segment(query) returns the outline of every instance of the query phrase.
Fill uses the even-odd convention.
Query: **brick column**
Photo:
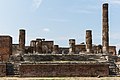
[[[25,52],[25,30],[24,29],[20,29],[19,32],[19,50],[23,52]]]
[[[109,51],[109,29],[108,16],[108,3],[104,3],[106,4],[103,4],[102,8],[103,6],[103,11],[102,18],[103,16],[102,23],[102,43],[103,49],[102,47],[103,53],[108,53]]]
[[[75,39],[69,39],[69,44],[70,48],[69,49],[69,53],[75,53]]]
[[[42,53],[42,39],[36,39],[36,52],[38,53]]]
[[[31,52],[36,53],[36,40],[32,40],[30,43],[30,47],[31,46],[33,51]]]
[[[51,53],[55,54],[59,54],[59,45],[54,45],[53,50],[53,52]]]
[[[89,54],[92,50],[92,31],[90,30],[86,30],[86,50]]]

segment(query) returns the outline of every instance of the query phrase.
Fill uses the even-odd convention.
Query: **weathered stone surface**
[[[12,37],[8,36],[0,36],[0,61],[8,61],[9,57],[12,53]]]
[[[31,64],[27,63],[25,64],[21,64],[20,67],[20,76],[23,77],[79,77],[83,76],[81,77],[90,76],[88,77],[95,76],[107,76],[109,75],[109,71],[108,64],[91,64],[93,63],[88,64],[74,63],[64,63],[66,64],[62,63],[58,64],[51,63],[45,64],[46,63],[40,64]]]
[[[103,53],[108,53],[109,51],[109,25],[108,20],[109,22],[108,17],[108,3],[104,3],[106,4],[103,4],[103,12],[102,17],[103,15],[102,26],[102,43],[103,49]]]
[[[92,31],[90,30],[86,30],[86,50],[89,54],[92,50]]]

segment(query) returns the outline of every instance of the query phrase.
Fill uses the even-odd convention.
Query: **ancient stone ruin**
[[[67,47],[62,47],[58,45],[54,44],[54,41],[48,41],[44,39],[40,38],[39,38],[32,40],[31,41],[29,46],[25,46],[25,39],[26,34],[24,29],[20,29],[19,32],[19,44],[13,44],[12,41],[12,37],[8,36],[0,36],[0,76],[10,76],[29,77],[77,77],[75,76],[79,77],[83,76],[84,77],[86,76],[91,77],[98,76],[102,76],[119,75],[120,73],[119,68],[116,63],[120,61],[119,57],[116,54],[116,46],[113,46],[109,45],[109,34],[108,7],[108,3],[104,3],[102,7],[103,12],[102,25],[102,45],[94,45],[92,42],[92,30],[86,30],[86,45],[85,43],[81,43],[77,44],[75,39],[69,39],[69,46]]]

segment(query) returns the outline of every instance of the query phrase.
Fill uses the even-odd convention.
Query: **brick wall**
[[[97,75],[104,76],[108,76],[109,74],[109,69],[107,64],[82,64],[78,63],[78,64],[69,63],[65,64],[65,63],[54,64],[50,63],[52,64],[48,63],[48,64],[43,63],[41,64],[21,64],[20,67],[20,76],[23,77],[39,77],[37,76],[42,77],[51,77],[49,76],[55,77],[53,76],[58,77],[75,77],[90,76],[99,76]]]
[[[0,61],[8,61],[9,57],[12,53],[12,37],[8,36],[0,36]]]

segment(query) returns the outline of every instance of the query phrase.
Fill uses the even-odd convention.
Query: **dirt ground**
[[[120,77],[99,77],[101,78],[93,77],[36,77],[32,78],[34,77],[29,78],[25,77],[26,78],[13,77],[1,77],[0,80],[120,80]]]

